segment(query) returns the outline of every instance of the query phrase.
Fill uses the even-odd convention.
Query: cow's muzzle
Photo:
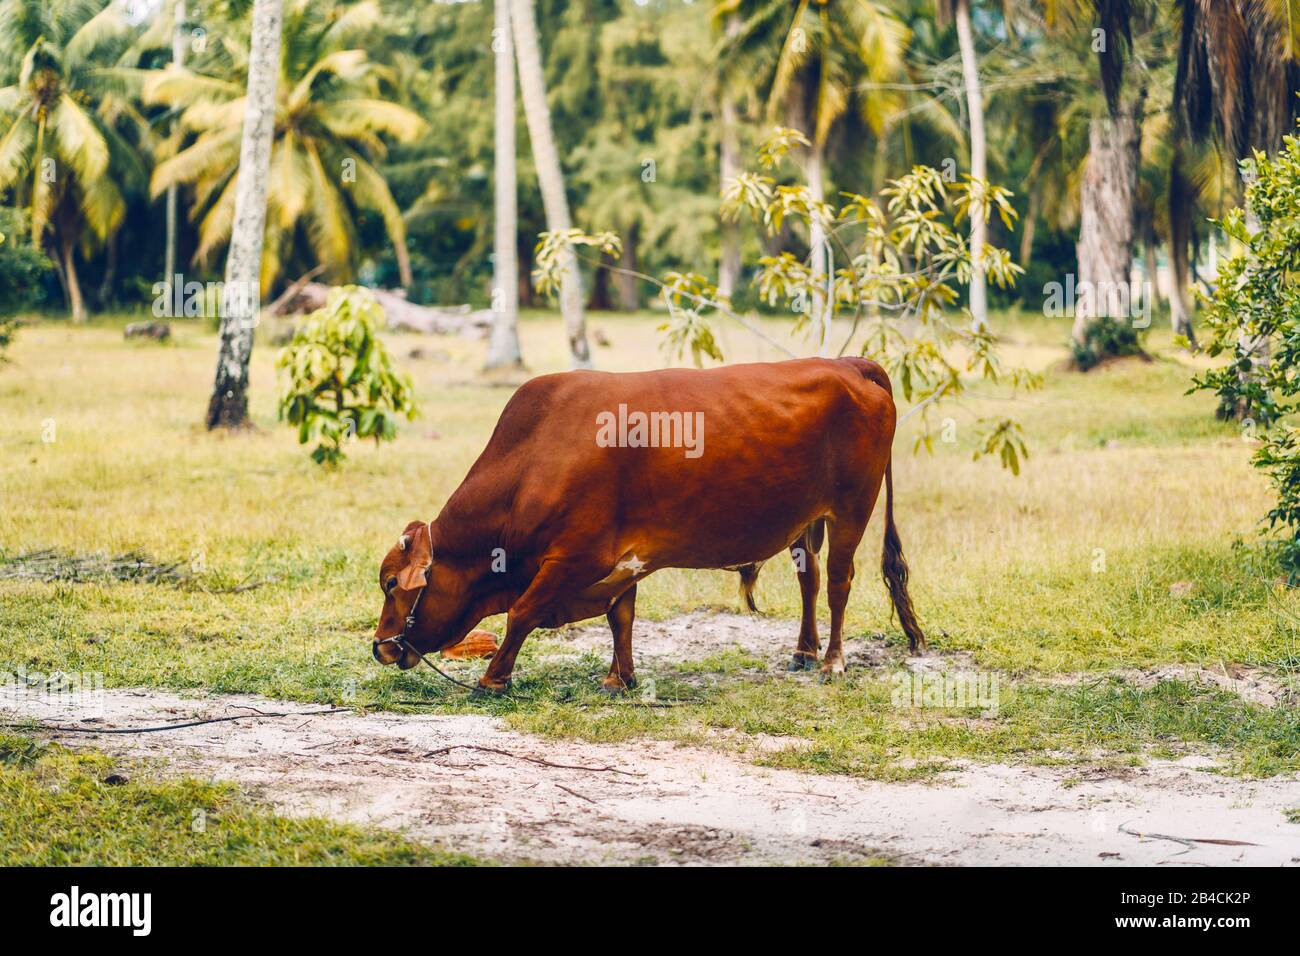
[[[396,665],[399,669],[406,670],[417,666],[420,660],[420,655],[399,637],[372,641],[372,655],[378,663],[385,666]]]

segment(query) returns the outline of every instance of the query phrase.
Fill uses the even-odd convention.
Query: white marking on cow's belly
[[[630,570],[634,575],[638,574],[646,567],[646,563],[641,561],[634,553],[627,558],[619,562],[615,567],[615,571],[620,570]]]
[[[598,587],[607,584],[623,583],[647,573],[648,562],[639,558],[635,553],[629,553],[620,559],[605,577],[594,586]]]

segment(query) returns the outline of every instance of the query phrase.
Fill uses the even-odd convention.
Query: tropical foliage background
[[[546,102],[574,226],[620,232],[623,266],[656,276],[679,268],[712,273],[739,304],[759,304],[742,270],[764,253],[808,251],[811,237],[789,228],[775,237],[721,221],[720,187],[775,123],[804,130],[812,142],[802,159],[811,191],[832,198],[842,190],[871,195],[916,163],[981,175],[1014,191],[1018,235],[994,221],[980,240],[1010,247],[1029,275],[1012,290],[988,290],[996,303],[1018,298],[1038,308],[1044,283],[1087,268],[1090,212],[1112,219],[1108,204],[1122,203],[1135,261],[1149,257],[1166,280],[1164,306],[1190,332],[1191,289],[1223,240],[1207,222],[1242,200],[1237,161],[1252,148],[1276,148],[1297,112],[1299,20],[1291,0],[725,0],[716,4],[678,0],[537,0],[534,10]],[[11,235],[0,258],[41,250],[51,265],[37,277],[43,304],[83,319],[92,310],[134,306],[165,272],[167,192],[178,196],[175,267],[196,279],[220,278],[232,222],[253,3],[243,0],[0,0],[0,198]],[[261,284],[269,294],[318,264],[332,281],[407,287],[414,301],[488,303],[492,289],[494,22],[493,3],[284,0]],[[520,301],[536,301],[530,274],[535,237],[548,226],[523,108],[518,110],[516,239]],[[588,308],[636,308],[655,290],[641,281],[585,266],[584,303]],[[1090,168],[1132,161],[1136,186],[1113,197]],[[2,266],[4,306],[26,304],[33,294]],[[1137,135],[1131,158],[1108,133],[1127,122]]]

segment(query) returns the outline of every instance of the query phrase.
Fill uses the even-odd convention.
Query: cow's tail
[[[764,562],[756,562],[751,564],[742,566],[737,569],[740,577],[740,596],[751,612],[760,613],[754,597],[754,590],[759,572]]]
[[[885,470],[886,501],[885,506],[886,523],[882,553],[882,576],[890,594],[893,606],[909,642],[909,651],[914,654],[923,654],[926,646],[924,635],[917,621],[908,590],[909,569],[904,557],[893,514],[892,451]],[[843,357],[839,361],[851,364],[866,379],[874,383],[892,397],[892,386],[885,370],[877,362],[857,357]]]
[[[885,487],[886,491],[885,512],[886,522],[882,553],[882,575],[901,625],[909,641],[909,652],[913,654],[924,654],[926,645],[924,635],[917,621],[908,590],[909,569],[904,557],[893,514],[892,454],[885,471]]]

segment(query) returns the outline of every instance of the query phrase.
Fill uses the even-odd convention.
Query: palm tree
[[[725,190],[727,183],[741,173],[739,136],[738,93],[735,86],[749,78],[731,75],[724,69],[727,61],[724,57],[715,57],[720,69],[719,86],[720,108],[719,153],[719,188]],[[741,247],[740,222],[722,218],[721,223],[721,249],[719,267],[718,294],[720,299],[730,302],[740,281],[741,267]],[[740,0],[726,0],[717,13],[722,20],[725,42],[732,42],[740,33],[743,23],[738,11]]]
[[[1295,0],[1180,0],[1181,28],[1174,102],[1178,117],[1177,136],[1196,147],[1215,146],[1229,163],[1248,155],[1251,149],[1277,150],[1283,135],[1292,129],[1300,104],[1295,92],[1300,86],[1300,4]],[[1190,236],[1191,205],[1170,190],[1171,236]],[[1252,366],[1257,367],[1268,361],[1268,341],[1242,342]],[[1175,284],[1181,289],[1187,280],[1185,256],[1174,255]],[[1186,185],[1181,152],[1176,150],[1172,180],[1181,187]],[[1245,418],[1250,410],[1243,407],[1220,411]],[[1247,209],[1247,225],[1253,224],[1253,217]]]
[[[509,0],[494,0],[495,32],[493,47],[495,58],[494,89],[495,98],[494,157],[495,186],[493,324],[486,363],[486,369],[523,368],[518,329],[518,252],[516,243],[518,228],[517,202],[515,72]]]
[[[740,56],[736,69],[752,68],[765,61],[772,63],[768,96],[768,114],[810,134],[804,173],[811,196],[819,202],[825,198],[825,169],[828,141],[837,124],[855,107],[870,129],[879,136],[900,96],[883,88],[904,75],[903,59],[910,32],[885,5],[874,0],[798,0],[793,6],[786,0],[741,0],[739,7],[744,20],[733,40],[724,47],[726,55]],[[811,271],[826,278],[833,270],[833,252],[822,224],[814,216],[809,237]],[[813,312],[821,325],[821,351],[830,349],[829,322],[832,306],[819,291],[813,298]]]
[[[961,56],[963,79],[969,116],[970,144],[970,174],[973,179],[982,181],[987,179],[987,163],[984,103],[979,80],[978,63],[972,30],[970,0],[938,0],[938,20],[940,24],[949,18],[955,23]],[[983,329],[987,324],[987,289],[985,271],[983,264],[983,250],[987,240],[987,220],[981,215],[972,215],[970,219],[970,253],[972,264],[969,305],[974,325]]]
[[[510,0],[513,32],[524,110],[548,228],[552,232],[560,232],[573,227],[547,101],[533,0]],[[560,291],[560,305],[570,349],[571,364],[575,368],[591,367],[590,349],[586,334],[581,277],[576,254],[569,248],[565,253],[564,273]]]
[[[625,311],[638,310],[644,288],[637,274],[644,267],[643,256],[657,262],[700,262],[711,253],[707,224],[717,220],[719,200],[707,191],[711,164],[704,146],[715,139],[714,114],[700,107],[700,78],[716,74],[713,39],[703,33],[704,12],[668,18],[652,10],[633,9],[603,26],[598,54],[591,59],[591,98],[601,106],[589,114],[584,137],[570,152],[571,188],[584,199],[574,214],[580,228],[615,230],[623,242],[619,256],[604,255],[606,266],[595,271],[589,309],[614,306]]]
[[[283,0],[254,0],[245,97],[240,108],[241,138],[238,170],[232,174],[234,193],[222,310],[219,355],[214,387],[206,419],[207,428],[238,428],[247,425],[247,383],[258,301],[250,292],[260,288],[259,273],[261,268],[263,240],[266,229],[268,176],[275,128],[277,68],[280,58]]]
[[[27,207],[34,246],[44,247],[53,259],[74,321],[85,321],[87,311],[77,271],[76,255],[106,241],[118,229],[125,211],[122,184],[140,169],[134,151],[114,122],[122,115],[114,103],[114,84],[103,73],[127,47],[132,32],[116,3],[99,4],[66,0],[3,0],[0,4],[0,56],[19,67],[10,84],[0,88],[0,191],[12,191],[15,202]]]
[[[173,283],[176,270],[176,262],[178,187],[174,184],[167,186],[166,194],[165,225],[165,281]],[[187,16],[185,0],[177,0],[173,6],[172,55],[172,64],[178,69],[183,68],[185,60],[186,38],[183,30]]]
[[[403,217],[385,181],[370,160],[385,156],[384,135],[409,141],[426,126],[414,112],[380,97],[381,69],[370,61],[365,50],[353,46],[378,24],[380,13],[376,0],[345,7],[340,14],[309,0],[290,0],[282,16],[284,43],[277,45],[278,67],[274,93],[266,235],[261,248],[261,290],[264,295],[283,272],[302,232],[316,262],[325,265],[328,277],[338,282],[353,275],[358,212],[371,209],[380,215],[393,245],[402,285],[410,286],[411,274]],[[189,146],[157,165],[150,184],[155,196],[178,184],[195,184],[197,197],[189,216],[198,222],[199,241],[194,259],[205,263],[230,239],[235,210],[242,133],[248,100],[243,83],[236,79],[173,68],[155,73],[144,85],[146,99],[181,109],[180,124],[195,137]]]
[[[1089,148],[1080,193],[1080,221],[1077,251],[1079,288],[1092,291],[1076,304],[1072,336],[1078,342],[1084,341],[1089,326],[1100,318],[1111,317],[1122,304],[1127,307],[1135,238],[1142,121],[1146,91],[1144,83],[1126,95],[1126,45],[1131,51],[1133,22],[1147,12],[1138,0],[1091,0],[1087,3],[1048,3],[1049,12],[1077,33],[1082,22],[1095,14],[1099,28],[1097,52],[1105,107],[1089,121]]]
[[[1185,131],[1196,142],[1214,141],[1234,159],[1246,156],[1252,147],[1272,151],[1280,145],[1283,135],[1292,131],[1300,104],[1295,91],[1300,88],[1300,4],[1295,0],[1179,0],[1182,19],[1174,102]]]

